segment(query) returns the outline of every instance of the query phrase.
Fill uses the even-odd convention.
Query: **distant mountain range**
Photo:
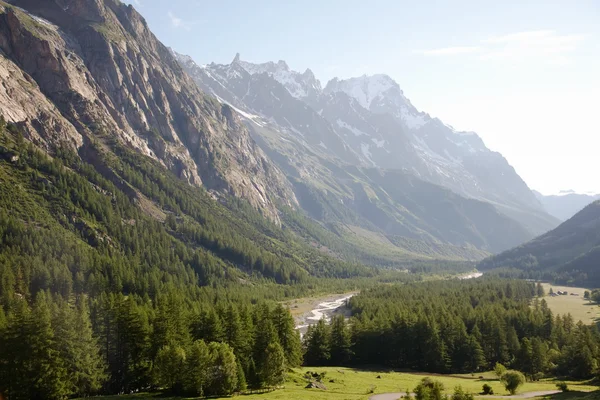
[[[524,272],[526,276],[558,281],[564,283],[584,285],[588,287],[600,287],[600,270],[598,263],[600,259],[600,201],[595,201],[553,230],[529,242],[510,250],[482,261],[478,266],[481,270],[500,269],[518,269]]]
[[[478,135],[472,132],[460,132],[414,107],[395,81],[386,75],[365,76],[343,80],[332,79],[324,88],[309,69],[302,73],[291,70],[284,61],[256,64],[244,61],[237,55],[230,64],[197,65],[191,58],[174,52],[181,65],[203,91],[232,106],[243,116],[255,140],[292,182],[300,206],[312,217],[326,224],[339,224],[344,231],[356,231],[355,227],[394,238],[419,242],[423,245],[441,243],[493,252],[501,251],[555,227],[559,221],[545,212],[537,198],[501,154],[489,150]]]
[[[539,192],[535,191],[534,192],[539,201],[547,212],[562,221],[567,220],[581,210],[586,206],[596,200],[600,200],[600,194],[587,194],[577,193],[571,190],[566,190],[554,195],[544,195]]]

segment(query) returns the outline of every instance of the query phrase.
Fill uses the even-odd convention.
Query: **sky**
[[[409,1],[399,0],[236,0],[209,1],[205,0],[129,0],[146,19],[151,29],[164,44],[193,57],[197,63],[229,63],[238,51],[244,61],[259,62],[285,60],[292,69],[303,71],[309,67],[325,86],[328,79],[385,73],[395,79],[415,106],[457,129],[477,132],[491,150],[501,152],[531,188],[548,195],[563,190],[600,193],[600,124],[600,0],[533,1],[501,0]]]

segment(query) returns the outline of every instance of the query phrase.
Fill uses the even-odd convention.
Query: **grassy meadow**
[[[334,367],[321,367],[317,368],[300,368],[289,374],[285,388],[270,392],[264,393],[243,395],[238,397],[251,400],[365,400],[374,394],[383,393],[412,391],[422,378],[428,376],[443,383],[447,393],[451,394],[454,388],[459,385],[469,392],[476,394],[481,392],[482,385],[486,383],[493,387],[495,395],[508,395],[502,385],[492,373],[486,373],[473,375],[441,375],[422,373],[405,373],[381,371],[368,371]],[[571,392],[559,400],[566,400],[587,395],[580,393],[593,391],[598,388],[589,382],[568,382]],[[556,390],[556,380],[544,380],[537,382],[528,382],[520,388],[519,393]],[[327,390],[305,388],[308,382],[303,375],[308,371],[320,373],[325,372],[325,377],[322,381]],[[138,400],[153,399],[170,399],[162,395],[138,394],[139,395],[103,397],[97,398],[103,400],[113,400],[134,399]]]
[[[591,289],[582,288],[561,286],[543,283],[543,286],[546,294],[544,298],[554,314],[565,314],[570,313],[573,317],[575,321],[581,321],[588,324],[600,321],[600,306],[591,303],[583,298],[585,291]],[[551,287],[555,293],[558,291],[567,291],[570,295],[552,297],[548,294]],[[580,296],[571,296],[570,293],[575,293]]]

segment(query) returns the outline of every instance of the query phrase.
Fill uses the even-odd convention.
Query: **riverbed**
[[[323,318],[328,322],[330,321],[332,316],[338,314],[349,316],[349,311],[346,307],[346,301],[358,293],[345,293],[347,294],[332,295],[313,300],[313,308],[310,310],[295,317],[296,327],[300,332],[301,336],[303,336],[310,325],[316,324],[319,320]]]

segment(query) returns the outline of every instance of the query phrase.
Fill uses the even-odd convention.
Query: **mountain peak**
[[[367,109],[370,109],[372,102],[379,98],[391,89],[395,89],[404,99],[403,93],[398,84],[390,76],[383,74],[367,75],[365,74],[359,77],[355,77],[342,80],[336,77],[328,82],[325,92],[344,92],[358,101],[361,106]]]
[[[240,54],[238,51],[235,56],[232,62],[232,64],[235,64],[240,62]]]
[[[304,73],[300,73],[289,68],[288,64],[283,60],[279,60],[276,64],[272,61],[258,64],[245,61],[239,61],[240,66],[247,71],[251,75],[266,73],[268,74],[285,87],[292,96],[299,99],[303,99],[321,92],[322,88],[320,83],[315,77],[311,70],[307,69]]]

